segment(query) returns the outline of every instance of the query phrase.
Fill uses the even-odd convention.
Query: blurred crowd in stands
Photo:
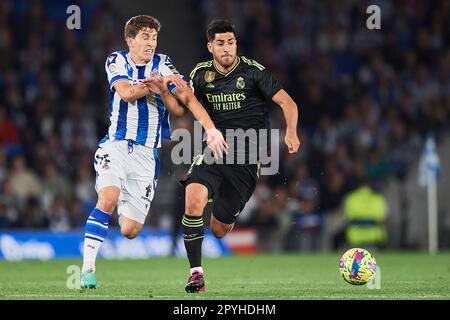
[[[66,10],[71,1],[1,1],[0,7],[0,125],[0,228],[49,228],[58,232],[85,225],[86,218],[96,202],[95,175],[93,168],[93,154],[99,140],[105,134],[108,123],[107,112],[107,91],[104,67],[105,57],[122,46],[122,26],[116,24],[117,14],[107,2],[83,1],[82,19],[87,25],[79,30],[69,30],[66,26]]]
[[[288,155],[280,134],[281,164],[279,175],[260,177],[257,189],[239,218],[238,226],[257,226],[260,250],[321,250],[328,216],[340,211],[345,197],[364,176],[379,190],[391,180],[402,181],[420,154],[424,135],[432,129],[438,136],[450,127],[450,5],[449,1],[378,1],[382,13],[381,30],[368,30],[366,25],[368,1],[203,0],[191,2],[200,17],[198,46],[205,46],[204,28],[212,18],[228,18],[237,25],[239,53],[256,60],[273,72],[299,106],[299,133],[301,148],[296,155]],[[96,200],[92,159],[98,141],[105,135],[108,124],[107,111],[108,98],[104,62],[109,53],[123,47],[122,26],[117,24],[118,11],[105,1],[83,2],[82,15],[90,25],[74,32],[65,28],[65,11],[55,9],[68,6],[70,2],[12,1],[0,2],[0,163],[0,228],[45,228],[62,231],[83,226]],[[157,192],[154,204],[173,202],[173,217],[148,218],[150,225],[165,227],[182,209],[182,196],[162,191],[176,189],[176,180],[186,167],[170,167],[170,161],[163,161],[163,169],[169,176]],[[273,105],[271,109],[271,127],[285,128],[282,110]],[[192,126],[189,117],[172,121],[174,128]],[[205,49],[205,55],[192,63],[211,59]]]

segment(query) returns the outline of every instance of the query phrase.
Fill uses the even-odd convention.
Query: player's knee
[[[96,207],[104,212],[111,213],[113,212],[117,201],[114,199],[103,197],[104,198],[99,198],[97,202]]]
[[[136,223],[133,221],[127,219],[124,223],[123,221],[120,227],[121,234],[125,237],[129,239],[134,239],[140,232],[143,226]]]
[[[221,227],[217,226],[211,226],[211,231],[216,238],[220,239],[224,237],[228,233],[228,229],[225,229]]]
[[[130,231],[132,232],[124,233],[123,234],[127,239],[131,240],[137,237],[138,233],[134,231]]]
[[[186,197],[186,199],[185,212],[193,216],[199,216],[203,214],[203,211],[207,203],[207,197],[204,197],[200,195],[192,194]]]
[[[121,231],[122,235],[131,240],[132,239],[136,238],[139,233],[140,230],[134,226],[132,226],[126,225],[128,226],[123,226],[121,227]]]
[[[110,187],[105,187],[100,190],[99,192],[99,196],[97,202],[96,207],[101,210],[108,213],[113,213],[113,212],[115,208],[119,197],[120,191],[120,189],[114,186],[108,186]]]
[[[234,223],[230,224],[227,224],[220,222],[214,218],[211,221],[210,227],[211,231],[215,237],[220,239],[221,238],[225,237],[233,228],[234,227]]]
[[[225,236],[227,233],[221,230],[216,230],[212,231],[213,235],[218,239],[220,239],[224,237],[225,237]]]

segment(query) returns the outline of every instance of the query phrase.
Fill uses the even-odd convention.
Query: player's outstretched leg
[[[190,275],[185,290],[190,293],[205,291],[205,284],[202,266],[201,265],[201,250],[204,234],[203,212],[208,200],[208,190],[204,185],[197,183],[191,183],[186,188],[185,213],[182,220],[182,229],[185,246],[190,265]]]
[[[90,215],[86,223],[83,256],[83,264],[80,284],[83,289],[91,288],[95,289],[98,285],[95,275],[95,263],[98,252],[108,232],[108,223],[117,201],[120,191],[117,187],[106,187],[99,191],[99,198],[95,208]]]

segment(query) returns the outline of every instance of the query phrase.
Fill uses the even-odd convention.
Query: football
[[[361,248],[352,248],[344,253],[341,258],[339,262],[339,271],[344,280],[350,284],[355,285],[363,285],[367,283],[376,273],[377,265],[375,259],[371,253],[365,249]]]

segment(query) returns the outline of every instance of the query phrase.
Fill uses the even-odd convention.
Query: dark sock
[[[201,253],[202,245],[204,234],[204,225],[202,216],[191,216],[184,214],[182,221],[182,227],[184,242],[191,269],[192,268],[201,266]]]

